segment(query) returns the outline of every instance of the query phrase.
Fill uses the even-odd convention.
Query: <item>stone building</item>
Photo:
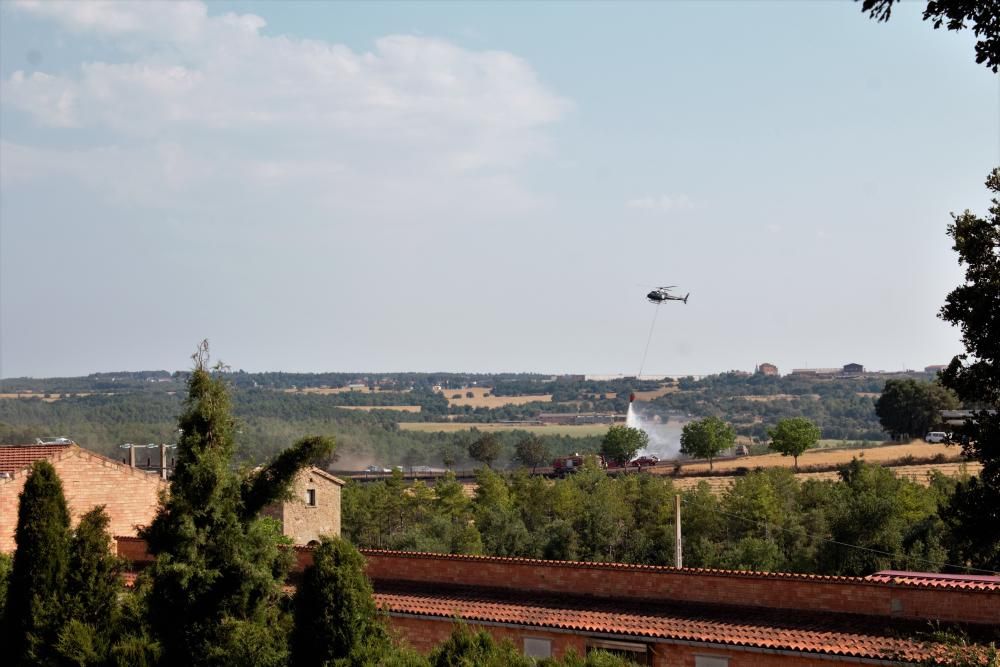
[[[152,521],[157,511],[159,495],[169,489],[169,482],[160,478],[166,462],[157,468],[145,469],[113,460],[85,449],[74,443],[34,445],[0,445],[0,552],[12,552],[15,547],[14,536],[17,520],[19,497],[32,464],[41,458],[51,461],[61,479],[74,526],[82,515],[98,505],[104,505],[110,519],[109,531],[116,536],[136,536],[138,526],[146,526]],[[296,543],[304,545],[317,540],[322,535],[341,535],[341,489],[343,481],[317,468],[312,467],[301,471],[293,484],[292,499],[267,507],[264,513],[282,522],[283,533]]]
[[[14,536],[17,520],[19,497],[32,464],[37,460],[45,459],[51,462],[62,482],[74,526],[82,515],[98,505],[104,505],[110,520],[109,530],[115,535],[135,535],[137,526],[149,525],[156,512],[159,494],[167,485],[156,472],[148,472],[108,458],[82,448],[73,443],[57,444],[0,446],[0,552],[12,552],[15,547]]]
[[[291,499],[265,508],[264,514],[276,518],[282,523],[283,534],[288,537],[297,545],[306,545],[318,541],[321,536],[340,536],[341,528],[341,490],[346,482],[316,467],[310,467],[300,471],[293,484]]]

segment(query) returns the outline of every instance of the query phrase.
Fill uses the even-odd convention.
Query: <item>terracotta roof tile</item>
[[[903,586],[940,589],[963,590],[1000,591],[1000,576],[988,575],[971,575],[940,573],[911,572],[886,570],[864,577],[868,581]]]
[[[51,459],[74,445],[64,444],[53,444],[51,445],[6,445],[0,446],[0,472],[13,473],[29,467],[37,460],[44,459]]]
[[[1000,591],[1000,576],[956,575],[912,572],[885,571],[862,577],[741,570],[730,570],[703,568],[677,568],[670,566],[601,562],[559,561],[509,557],[411,552],[372,549],[360,549],[362,555],[377,555],[382,554],[397,557],[421,559],[457,560],[517,564],[543,564],[550,567],[561,567],[577,569],[618,570],[641,572],[668,572],[720,576],[747,579],[817,581],[838,583],[883,585],[887,583],[906,587],[939,589],[943,588],[976,591]]]
[[[517,596],[508,591],[439,586],[422,586],[401,582],[375,581],[376,601],[380,608],[391,614],[451,618],[460,617],[465,620],[550,628],[624,637],[701,642],[762,649],[838,655],[856,658],[918,660],[930,656],[930,651],[921,641],[905,638],[927,630],[924,624],[848,614],[812,613],[680,603],[653,604],[567,596]]]

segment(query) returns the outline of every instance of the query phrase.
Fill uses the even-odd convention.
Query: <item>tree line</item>
[[[570,656],[538,662],[520,655],[511,643],[497,643],[490,635],[458,626],[447,641],[425,657],[398,643],[377,608],[361,555],[349,542],[333,537],[323,537],[293,596],[284,592],[294,557],[275,520],[260,514],[264,507],[285,497],[298,470],[329,455],[334,443],[325,437],[305,437],[263,466],[247,471],[233,466],[237,429],[225,385],[207,369],[207,343],[199,349],[180,420],[179,462],[153,522],[140,532],[155,560],[137,575],[133,586],[125,591],[122,576],[127,565],[113,554],[104,507],[93,508],[73,530],[61,482],[52,464],[42,459],[34,464],[19,499],[14,557],[0,557],[0,632],[6,664],[54,666],[257,665],[267,667],[337,665],[408,667],[467,665],[574,667],[625,667],[628,663],[611,655]]]

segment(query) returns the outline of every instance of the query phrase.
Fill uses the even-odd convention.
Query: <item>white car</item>
[[[947,433],[943,432],[929,432],[925,437],[925,441],[929,443],[947,443],[950,439]]]

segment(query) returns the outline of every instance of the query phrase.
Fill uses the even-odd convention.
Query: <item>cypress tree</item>
[[[291,620],[282,607],[282,585],[291,563],[291,553],[279,547],[284,541],[274,520],[259,517],[262,507],[288,494],[291,483],[301,467],[330,454],[334,444],[327,438],[308,438],[300,441],[272,464],[245,478],[232,469],[235,427],[224,382],[208,370],[208,342],[203,342],[194,358],[195,366],[188,382],[188,393],[179,423],[182,435],[178,444],[177,462],[169,491],[150,527],[142,533],[157,561],[150,567],[149,627],[158,640],[166,664],[205,665],[283,665],[287,659],[287,636]]]
[[[18,519],[15,535],[16,549],[9,579],[5,609],[5,635],[4,650],[13,665],[53,664],[56,660],[54,648],[63,618],[61,605],[65,591],[69,554],[70,518],[60,479],[51,463],[43,460],[34,463],[19,498]]]
[[[108,532],[109,518],[101,505],[82,516],[70,542],[68,571],[64,607],[64,618],[69,619],[60,633],[58,647],[59,653],[75,664],[101,664],[107,659],[116,629],[122,585],[120,578],[122,563],[111,551],[111,537]]]
[[[352,663],[369,661],[377,662],[379,653],[389,649],[389,641],[383,625],[378,622],[372,587],[364,571],[364,560],[360,553],[347,541],[333,537],[324,537],[314,551],[314,562],[304,573],[295,598],[295,625],[292,638],[292,666],[326,665],[338,660],[351,659]]]

